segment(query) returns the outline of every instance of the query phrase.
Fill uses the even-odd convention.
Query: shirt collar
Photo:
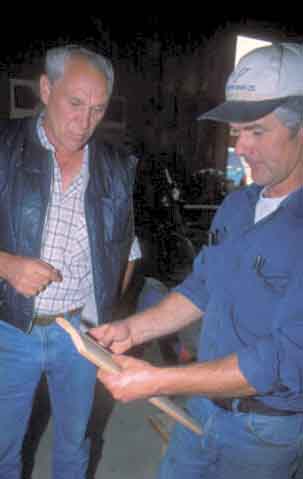
[[[37,132],[39,140],[42,146],[46,149],[50,151],[54,156],[55,158],[55,152],[56,154],[55,148],[50,142],[46,134],[45,129],[43,125],[44,114],[43,112],[38,116],[37,123]],[[84,148],[84,154],[83,165],[80,173],[83,178],[85,186],[87,185],[89,177],[88,161],[89,155],[89,151],[88,144],[86,144]]]
[[[51,151],[54,153],[55,153],[55,149],[54,147],[49,141],[44,128],[43,124],[44,114],[42,113],[38,116],[37,123],[37,131],[38,137],[42,146],[46,149]]]
[[[297,217],[303,217],[303,188],[302,186],[288,195],[280,202],[280,207],[286,207],[287,211],[288,211],[292,214]],[[246,188],[246,194],[251,205],[255,208],[257,202],[260,196],[261,190],[262,192],[262,187],[257,185],[253,183]]]

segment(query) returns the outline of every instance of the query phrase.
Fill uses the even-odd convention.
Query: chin
[[[66,148],[71,151],[74,152],[81,150],[85,146],[86,142],[87,141],[70,141],[67,145],[66,143]]]
[[[255,180],[252,176],[252,179],[253,183],[254,183],[259,186],[261,187],[265,187],[268,186],[266,182],[256,179]]]
[[[264,176],[265,175],[255,175],[251,173],[251,178],[254,183],[262,187],[263,187],[267,186],[271,184],[271,182],[267,180]]]

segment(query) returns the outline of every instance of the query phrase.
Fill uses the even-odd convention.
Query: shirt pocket
[[[244,344],[252,344],[256,338],[271,334],[273,326],[275,320],[281,304],[287,294],[292,279],[292,275],[283,262],[272,261],[268,258],[266,261],[260,256],[250,256],[238,259],[238,269],[235,268],[234,273],[230,279],[230,286],[232,290],[234,308],[233,313],[233,325],[237,334],[242,340]]]
[[[290,280],[290,273],[286,271],[275,270],[274,268],[270,267],[264,267],[259,268],[255,268],[257,277],[260,282],[261,282],[265,289],[270,289],[268,290],[272,292],[279,295],[283,295],[286,291]]]

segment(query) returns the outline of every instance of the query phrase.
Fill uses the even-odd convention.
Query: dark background
[[[109,7],[105,5],[100,8],[90,8],[90,1],[75,7],[64,6],[64,11],[47,4],[42,4],[36,8],[25,6],[19,4],[7,5],[1,17],[0,46],[0,59],[3,65],[8,62],[17,60],[26,55],[32,56],[33,51],[42,51],[47,47],[60,41],[84,42],[93,44],[100,41],[106,31],[110,36],[110,40],[115,42],[123,53],[131,47],[142,43],[147,38],[157,35],[168,45],[175,43],[183,46],[210,38],[214,32],[233,23],[261,22],[271,28],[286,30],[295,36],[302,33],[302,21],[300,12],[293,8],[291,12],[286,11],[285,3],[282,7],[270,7],[263,3],[262,8],[255,5],[248,11],[247,5],[232,6],[228,1],[226,5],[197,2],[180,5],[163,3],[166,12],[161,11],[161,7],[153,8],[147,3],[136,6],[122,6],[117,2]]]

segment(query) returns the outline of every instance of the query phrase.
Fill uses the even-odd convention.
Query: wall
[[[194,170],[210,167],[224,169],[226,159],[227,129],[224,125],[220,125],[209,122],[197,122],[197,116],[224,99],[224,86],[227,75],[233,69],[235,46],[235,35],[229,34],[215,36],[212,40],[200,45],[189,45],[185,48],[175,45],[171,45],[166,49],[161,49],[161,44],[156,40],[150,44],[144,59],[141,75],[144,92],[141,96],[141,111],[137,110],[140,120],[140,128],[146,150],[151,154],[162,157],[165,153],[176,170],[181,162],[186,173],[190,175]],[[133,102],[133,93],[129,93],[128,100],[131,109]]]
[[[127,106],[127,127],[113,129],[101,128],[103,136],[118,142],[132,142],[141,155],[147,158],[152,157],[170,163],[173,169],[181,172],[186,176],[199,169],[211,167],[224,170],[225,166],[228,141],[228,131],[226,126],[208,121],[197,122],[197,116],[224,100],[224,86],[226,79],[234,64],[236,34],[254,35],[264,39],[288,39],[286,33],[258,24],[230,25],[220,29],[209,38],[204,38],[201,34],[201,40],[180,45],[174,42],[166,43],[156,35],[152,38],[138,38],[136,43],[127,47],[122,51],[112,43],[110,53],[116,73],[115,95],[125,97]],[[42,68],[41,56],[16,65],[10,65],[7,70],[0,75],[0,118],[8,117],[9,112],[8,77],[37,78]]]

